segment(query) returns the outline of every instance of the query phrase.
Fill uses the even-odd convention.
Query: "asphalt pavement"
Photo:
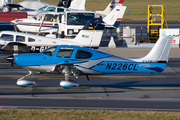
[[[171,48],[169,59],[166,69],[161,73],[154,74],[144,73],[117,74],[99,75],[95,75],[89,76],[90,80],[87,80],[86,76],[81,76],[77,79],[73,77],[70,78],[76,81],[81,85],[79,87],[75,87],[71,89],[63,89],[59,84],[60,80],[65,76],[61,75],[44,74],[42,75],[36,74],[29,77],[28,80],[32,80],[36,81],[36,85],[25,87],[27,88],[21,88],[18,86],[16,84],[17,79],[29,73],[27,71],[20,68],[15,65],[14,69],[11,71],[9,63],[4,60],[7,55],[0,55],[0,108],[9,108],[13,107],[18,108],[41,109],[47,108],[58,109],[96,109],[131,110],[145,110],[168,111],[180,111],[180,55],[179,48]],[[134,58],[138,57],[142,57],[148,53],[152,48],[126,48],[122,47],[116,48],[100,47],[99,50],[105,52],[113,54],[118,56]]]

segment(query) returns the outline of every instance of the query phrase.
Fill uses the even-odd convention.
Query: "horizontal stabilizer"
[[[147,64],[142,64],[138,66],[145,68],[150,69],[156,68],[156,66],[154,66]]]

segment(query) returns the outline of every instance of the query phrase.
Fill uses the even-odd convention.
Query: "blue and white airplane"
[[[152,49],[145,57],[139,58],[124,58],[105,53],[101,52],[91,49],[82,47],[65,45],[59,45],[51,47],[47,49],[40,53],[14,55],[14,58],[10,57],[6,59],[13,60],[19,66],[29,71],[29,74],[17,80],[17,85],[22,86],[26,86],[30,85],[35,84],[35,81],[29,81],[24,79],[33,73],[45,73],[60,74],[64,74],[65,79],[60,81],[60,85],[65,88],[69,88],[74,87],[80,85],[74,81],[69,79],[70,75],[74,75],[77,79],[81,75],[86,75],[86,76],[94,74],[101,74],[124,73],[158,73],[162,72],[165,68],[168,61],[168,58],[173,38],[173,37],[169,36],[165,36],[160,38]]]

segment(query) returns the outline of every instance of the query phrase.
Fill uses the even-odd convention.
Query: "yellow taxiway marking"
[[[11,64],[9,63],[0,63],[1,64]]]
[[[180,90],[180,88],[178,87],[128,87],[126,88],[130,88],[133,89],[131,88],[136,89],[137,89],[141,90],[139,89],[144,90],[149,90],[147,89],[151,90],[149,89],[156,90]]]

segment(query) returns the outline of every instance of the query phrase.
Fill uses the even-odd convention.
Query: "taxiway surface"
[[[161,73],[154,74],[144,73],[119,74],[101,75],[97,75],[89,76],[90,80],[88,81],[85,76],[81,76],[77,79],[73,77],[71,78],[79,83],[81,87],[77,87],[70,89],[64,89],[59,86],[59,81],[65,77],[62,75],[54,75],[50,74],[38,75],[33,75],[27,79],[30,80],[34,80],[38,84],[25,88],[21,88],[16,85],[16,80],[29,72],[16,66],[11,73],[10,64],[4,60],[5,55],[0,55],[0,108],[7,108],[11,107],[24,108],[29,108],[33,109],[38,108],[51,108],[58,109],[56,108],[71,109],[104,109],[125,110],[123,109],[132,110],[155,110],[176,111],[180,111],[180,48],[171,48],[169,63],[167,65],[166,69]],[[118,56],[135,58],[136,57],[143,57],[149,52],[151,48],[112,48],[102,47],[98,50],[105,52],[113,54]]]

